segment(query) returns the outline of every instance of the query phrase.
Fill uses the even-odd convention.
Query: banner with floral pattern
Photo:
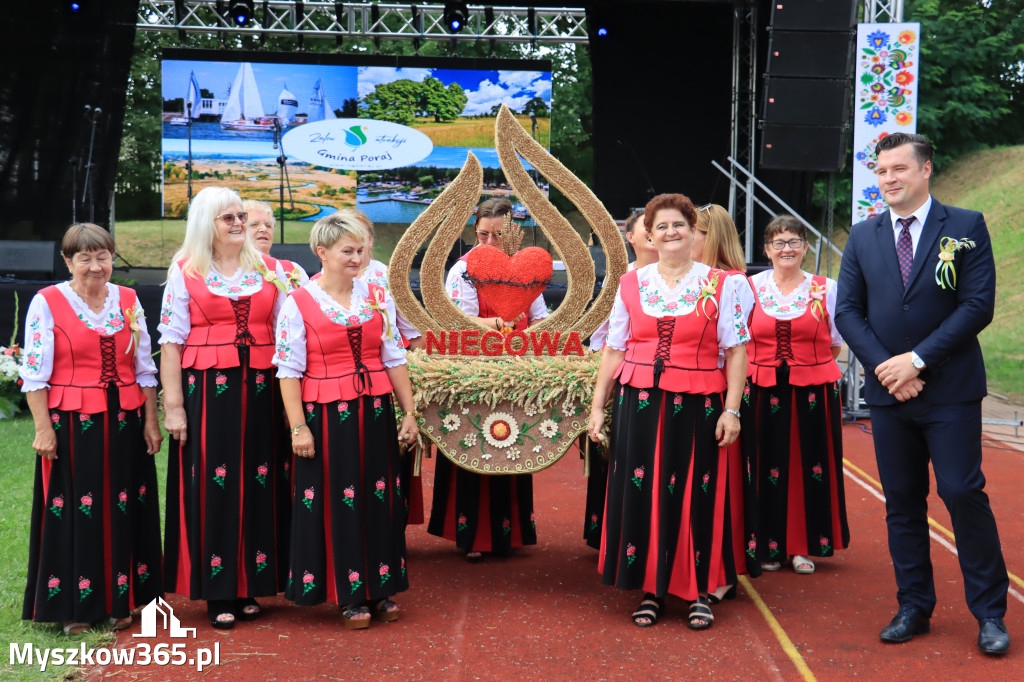
[[[893,132],[915,133],[917,124],[917,107],[918,73],[920,54],[920,25],[916,23],[882,23],[878,24],[859,24],[857,38],[853,149],[854,154],[852,220],[855,224],[886,210],[887,204],[882,198],[875,173],[876,158],[873,150],[880,139]]]

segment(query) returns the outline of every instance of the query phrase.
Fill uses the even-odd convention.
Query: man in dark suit
[[[989,234],[982,213],[939,204],[928,192],[933,153],[931,143],[921,135],[895,133],[881,139],[876,147],[879,187],[891,210],[853,226],[844,252],[838,283],[836,326],[865,369],[865,398],[870,408],[877,463],[886,501],[888,540],[897,583],[898,613],[880,635],[883,642],[903,642],[927,631],[936,600],[931,562],[927,506],[929,487],[928,460],[933,463],[938,493],[951,515],[968,607],[979,623],[978,647],[987,654],[1004,654],[1011,642],[1004,622],[1009,581],[981,467],[981,399],[987,394],[983,356],[976,336],[994,317],[995,269]],[[955,269],[955,283],[938,268]],[[947,238],[958,240],[959,247],[948,257],[951,242]]]

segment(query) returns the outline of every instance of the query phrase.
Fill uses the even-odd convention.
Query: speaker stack
[[[852,103],[852,80],[857,0],[773,0],[762,125],[760,167],[767,169],[836,172],[842,170],[846,160],[847,139]]]

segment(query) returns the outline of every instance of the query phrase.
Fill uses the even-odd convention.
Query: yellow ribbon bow
[[[137,352],[141,328],[141,320],[143,317],[138,303],[125,311],[125,318],[131,331],[131,339],[125,353],[126,354]]]
[[[957,276],[954,262],[956,252],[960,250],[970,250],[976,246],[974,241],[966,238],[958,240],[950,237],[943,237],[940,241],[940,251],[938,255],[939,262],[937,264],[935,274],[935,281],[942,289],[946,289],[948,284],[950,289],[955,290]]]
[[[701,288],[698,297],[698,303],[700,308],[710,320],[713,316],[707,313],[706,305],[709,300],[715,307],[715,314],[717,317],[718,311],[718,304],[714,297],[719,283],[719,276],[717,272],[709,277],[698,282]]]

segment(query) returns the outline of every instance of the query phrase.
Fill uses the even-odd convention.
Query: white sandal
[[[794,555],[792,559],[792,565],[795,573],[807,575],[815,573],[815,563],[810,559],[800,555]]]
[[[88,631],[91,627],[91,623],[75,622],[72,622],[63,624],[63,633],[67,636],[81,634]]]

